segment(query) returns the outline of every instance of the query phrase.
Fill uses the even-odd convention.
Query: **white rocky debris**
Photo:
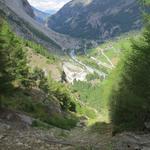
[[[73,84],[74,80],[79,81],[86,81],[86,77],[88,73],[88,72],[81,68],[81,67],[71,64],[73,63],[68,62],[64,62],[63,65],[63,71],[64,71],[66,75],[66,79],[68,82]]]
[[[80,65],[85,68],[85,70],[89,73],[94,73],[94,72],[98,74],[99,76],[104,78],[105,79],[106,78],[106,74],[104,72],[100,71],[97,69],[93,68],[89,66],[88,66],[77,59],[75,54],[75,50],[73,50],[70,52],[70,56],[74,62],[78,63]]]

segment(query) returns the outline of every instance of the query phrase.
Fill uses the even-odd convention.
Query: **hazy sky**
[[[56,11],[60,9],[63,5],[69,1],[71,0],[28,0],[31,5],[41,10],[50,10],[48,9],[56,10]]]

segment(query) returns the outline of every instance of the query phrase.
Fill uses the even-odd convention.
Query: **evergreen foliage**
[[[13,34],[8,25],[7,22],[0,18],[0,65],[1,63],[0,72],[0,103],[1,107],[8,108],[19,111],[25,112],[37,119],[43,122],[57,126],[62,128],[69,129],[75,126],[78,120],[75,114],[71,114],[71,111],[76,113],[76,104],[69,90],[62,84],[52,80],[50,76],[46,77],[44,72],[37,68],[33,69],[28,66],[27,57],[24,47],[29,46],[35,48],[35,52],[40,53],[46,56],[50,59],[52,59],[51,55],[43,48],[42,47],[31,42],[27,42]],[[50,116],[48,109],[50,104],[54,102],[58,103],[58,110],[60,108],[63,113],[61,114],[57,114]],[[42,101],[35,99],[32,93],[35,89],[37,94],[43,95]]]
[[[127,130],[143,130],[145,126],[145,123],[150,121],[150,30],[149,17],[147,17],[146,26],[145,30],[142,37],[137,40],[133,40],[132,43],[132,48],[127,50],[126,51],[123,58],[114,74],[112,76],[109,82],[110,90],[108,97],[109,98],[111,103],[110,104],[111,110],[110,115],[114,126],[114,130],[118,131]]]
[[[1,63],[0,72],[0,94],[3,94],[11,89],[12,89],[12,82],[16,80],[22,83],[28,73],[27,61],[25,55],[26,57],[25,51],[21,48],[21,44],[18,38],[11,32],[9,27],[7,23],[1,18],[0,19],[0,65]]]
[[[32,48],[36,53],[40,54],[48,59],[49,59],[50,63],[55,63],[57,59],[56,56],[55,56],[51,54],[50,55],[50,51],[49,53],[48,50],[44,48],[44,47],[39,44],[33,43],[35,42],[30,41],[26,40],[28,41],[22,40],[25,42],[25,46]]]

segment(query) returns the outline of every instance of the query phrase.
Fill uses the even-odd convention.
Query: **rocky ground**
[[[49,129],[34,128],[30,126],[33,118],[31,118],[23,114],[19,114],[18,112],[7,111],[3,112],[1,110],[0,119],[0,149],[3,150],[56,150],[90,150],[88,149],[97,150],[107,150],[111,143],[111,135],[109,131],[104,134],[100,134],[93,131],[86,127],[80,126],[77,127],[69,131],[70,130],[63,130],[58,128],[52,127]]]
[[[150,133],[123,133],[119,135],[118,135],[115,137],[114,137],[113,141],[115,146],[114,149],[117,150],[150,150]]]
[[[75,128],[71,130],[63,130],[58,128],[52,127],[50,129],[32,128],[31,125],[33,118],[20,113],[7,110],[8,111],[0,111],[0,150],[150,150],[150,133],[123,133],[116,136],[112,138],[111,134],[111,130],[109,125],[103,124],[103,127],[96,130],[93,130],[89,127],[80,126]],[[101,126],[101,123],[98,125]]]

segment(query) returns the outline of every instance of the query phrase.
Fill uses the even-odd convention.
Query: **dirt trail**
[[[87,130],[89,129],[85,128],[76,128],[70,131],[61,130],[61,129],[54,128],[47,130],[43,130],[30,128],[22,129],[19,128],[15,125],[17,128],[12,127],[12,125],[7,123],[7,124],[1,122],[0,125],[0,144],[1,150],[24,150],[28,149],[35,150],[46,150],[76,150],[77,148],[81,150],[83,149],[88,150],[88,148],[91,148],[95,150],[107,150],[107,147],[110,140],[110,138],[109,134],[101,135],[96,134],[98,133],[93,133]]]
[[[95,127],[75,127],[74,129],[70,130],[65,130],[54,127],[49,128],[51,129],[46,129],[34,128],[30,126],[21,120],[16,119],[17,117],[14,113],[12,117],[10,113],[9,112],[7,115],[6,113],[6,118],[0,116],[0,149],[3,150],[56,150],[90,150],[88,149],[97,150],[108,150],[108,146],[110,146],[111,142],[111,136],[110,127],[108,126],[107,128],[103,127],[101,132],[98,131],[93,128]]]
[[[105,57],[112,67],[113,69],[114,67],[114,66],[112,62],[107,56],[106,54],[105,56],[104,50],[101,48],[100,47],[101,54]]]

